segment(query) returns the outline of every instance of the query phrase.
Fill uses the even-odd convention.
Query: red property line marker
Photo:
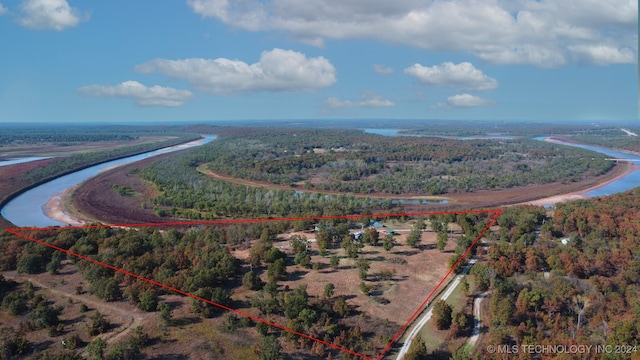
[[[45,231],[71,229],[95,229],[117,227],[151,227],[201,225],[215,225],[239,223],[251,223],[285,221],[370,218],[377,217],[389,218],[394,217],[414,217],[423,215],[472,214],[486,213],[495,215],[452,267],[436,286],[392,339],[375,359],[380,360],[391,348],[422,310],[450,275],[464,259],[471,249],[495,222],[503,210],[496,210],[479,210],[436,212],[423,212],[392,214],[353,215],[337,216],[300,217],[253,219],[237,219],[202,221],[191,221],[136,224],[122,224],[54,227],[8,228],[6,232],[64,253],[90,262],[168,290],[178,294],[198,300],[223,309],[236,314],[250,318],[255,321],[263,323],[341,351],[368,360],[374,360],[373,358],[294,330],[272,322],[214,302],[198,296],[114,266],[37,239],[22,233],[26,231]]]

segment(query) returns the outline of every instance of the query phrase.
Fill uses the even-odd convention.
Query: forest
[[[207,162],[210,170],[240,178],[290,186],[303,190],[326,190],[367,194],[379,193],[437,195],[447,193],[509,188],[533,184],[543,184],[559,181],[570,182],[604,174],[614,165],[604,160],[605,156],[593,152],[525,139],[504,141],[480,140],[467,141],[419,137],[383,137],[354,131],[316,130],[262,130],[239,136],[223,136],[205,148],[193,151],[203,153],[192,157],[199,162]]]
[[[638,295],[640,291],[640,189],[606,197],[558,204],[553,216],[549,217],[542,208],[516,207],[505,210],[499,220],[500,232],[488,250],[488,264],[477,264],[472,272],[481,286],[480,291],[491,290],[489,336],[487,344],[521,345],[525,344],[588,345],[619,345],[633,347],[640,345],[640,301]],[[607,358],[629,358],[631,353],[612,354]],[[600,359],[603,354],[590,353],[583,358]]]
[[[321,294],[310,294],[305,284],[290,288],[282,282],[298,275],[300,266],[314,272],[322,268],[309,261],[320,256],[330,257],[332,270],[347,271],[352,267],[357,269],[361,283],[358,291],[378,299],[383,297],[370,294],[380,281],[377,277],[392,278],[394,273],[371,274],[369,270],[373,259],[365,255],[375,246],[388,253],[397,244],[390,233],[382,239],[372,227],[365,232],[361,242],[354,242],[349,230],[372,222],[368,216],[358,219],[330,219],[317,223],[310,221],[280,221],[171,229],[144,228],[136,229],[108,228],[44,229],[32,232],[30,236],[58,247],[114,266],[225,306],[238,309],[325,341],[360,353],[377,354],[389,341],[399,326],[370,316],[360,308],[357,312],[349,300],[354,295],[334,293],[334,284],[328,283]],[[76,287],[76,294],[89,293],[106,302],[126,301],[146,312],[154,312],[168,327],[186,321],[172,315],[171,307],[161,299],[172,292],[144,281],[32,242],[3,235],[1,270],[29,274],[47,273],[54,275],[71,262],[81,273],[85,283]],[[57,318],[65,313],[66,306],[55,306],[34,294],[31,285],[16,287],[15,282],[0,282],[0,310],[24,317],[29,325],[25,333],[6,327],[4,333],[16,335],[11,341],[12,354],[24,353],[34,345],[29,342],[29,332],[47,328],[51,337],[64,333],[77,335],[77,350],[90,346],[110,326],[100,323],[108,320],[95,313],[88,317],[87,334],[71,331]],[[356,358],[350,355],[333,351],[313,341],[225,311],[217,307],[194,299],[189,300],[190,313],[202,319],[219,317],[219,322],[226,330],[253,341],[261,359],[276,360],[283,347],[294,348],[296,353],[322,358],[330,357]],[[417,217],[406,245],[420,249],[420,232],[428,227],[445,235],[450,223],[456,223],[463,231],[453,255],[457,259],[488,221],[484,213]],[[294,236],[289,239],[289,250],[283,251],[274,245],[278,234],[295,229],[310,229],[319,223],[321,230],[317,233],[318,251],[309,250],[305,237]],[[106,359],[118,359],[123,350],[134,351],[134,357],[143,352],[144,345],[131,345],[146,333],[140,328],[123,343],[102,350]],[[238,249],[249,250],[247,259],[238,259],[231,252]],[[346,261],[341,251],[355,263],[351,266],[340,267]],[[398,218],[402,223],[410,219]]]
[[[636,136],[629,136],[623,133],[618,129],[615,134],[593,136],[587,135],[575,135],[570,138],[581,143],[609,148],[621,149],[640,153],[640,137]]]

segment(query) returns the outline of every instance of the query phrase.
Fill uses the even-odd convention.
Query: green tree
[[[384,236],[383,241],[383,247],[388,253],[394,246],[394,239],[392,234],[388,234]]]
[[[422,235],[422,231],[419,229],[414,227],[414,228],[409,234],[407,238],[407,245],[411,246],[412,247],[417,247],[421,240]]]
[[[370,266],[369,262],[365,259],[362,258],[357,260],[355,264],[358,269],[358,272],[360,279],[365,279],[370,268]]]
[[[324,292],[325,298],[329,299],[333,296],[335,288],[335,287],[333,283],[329,283],[325,285]]]
[[[110,324],[105,316],[96,311],[90,318],[90,322],[88,326],[88,330],[89,336],[95,336],[103,333],[107,331],[110,326]]]
[[[491,275],[492,270],[488,265],[484,264],[475,264],[470,271],[472,276],[474,276],[474,280],[475,286],[477,286],[480,291],[484,291],[488,290],[491,283]]]
[[[334,270],[337,269],[340,263],[340,260],[338,256],[334,255],[333,254],[330,258],[330,264],[331,266]]]
[[[139,295],[139,300],[137,304],[138,308],[144,311],[151,312],[156,310],[158,306],[158,297],[156,293],[153,289],[146,289]]]
[[[448,236],[446,232],[438,232],[437,237],[437,249],[441,251],[443,251],[445,248],[448,240]]]
[[[257,290],[261,289],[263,285],[262,281],[258,275],[254,272],[252,271],[248,271],[243,277],[243,278],[242,282],[245,287],[251,290]]]
[[[463,294],[466,296],[468,296],[470,292],[470,285],[468,281],[466,276],[463,276],[461,283]]]
[[[350,235],[347,235],[343,237],[341,244],[341,245],[345,250],[348,256],[352,258],[357,258],[358,256],[358,252],[359,248],[358,244],[356,244],[354,240]]]
[[[343,297],[338,297],[333,307],[333,311],[337,313],[343,318],[347,317],[350,313],[350,309],[346,301]]]
[[[17,266],[17,271],[21,273],[34,274],[40,273],[44,271],[46,262],[41,254],[35,253],[26,253],[21,255],[18,261]]]
[[[173,312],[171,308],[168,304],[164,303],[159,303],[157,308],[159,311],[159,315],[164,325],[167,326],[171,325],[173,320]]]
[[[46,268],[47,272],[51,274],[51,275],[55,275],[59,272],[58,271],[61,266],[61,256],[57,254],[62,254],[59,252],[55,252],[50,261],[47,265]]]
[[[452,321],[452,307],[443,300],[438,300],[434,305],[433,311],[436,323],[437,329],[442,330],[448,329],[451,325]]]
[[[409,349],[404,357],[405,360],[422,360],[427,359],[428,355],[429,355],[424,341],[421,336],[416,336],[410,344]]]
[[[262,338],[260,345],[259,354],[261,360],[276,360],[280,359],[282,348],[278,340],[275,336],[271,335]]]
[[[203,287],[198,290],[193,294],[204,299],[208,299],[212,302],[223,306],[227,306],[231,305],[231,292],[222,288]],[[191,309],[193,313],[198,314],[206,318],[211,317],[219,313],[222,309],[216,306],[194,298],[190,298]]]
[[[258,321],[255,326],[257,331],[260,335],[265,336],[267,335],[271,327],[265,323]]]
[[[286,272],[286,267],[284,259],[280,258],[271,263],[268,267],[268,272],[267,272],[269,279],[273,279],[275,280],[283,278],[287,273]]]
[[[315,310],[307,308],[304,308],[299,314],[297,318],[297,320],[298,320],[304,324],[306,328],[310,328],[317,320],[318,316]]]
[[[289,240],[290,245],[292,249],[293,249],[295,254],[297,254],[308,251],[307,250],[307,246],[308,244],[307,239],[305,236],[297,235],[293,235]]]
[[[311,268],[311,257],[309,253],[305,252],[301,252],[296,255],[294,259],[294,263],[295,263],[306,268]]]
[[[296,319],[302,310],[307,307],[308,303],[308,295],[306,291],[306,285],[302,285],[297,288],[289,292],[284,294],[284,304],[283,306],[285,315],[290,319]]]

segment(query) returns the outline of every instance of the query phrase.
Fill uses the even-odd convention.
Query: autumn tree
[[[435,318],[437,328],[440,330],[450,329],[449,328],[452,322],[452,307],[443,300],[439,300],[435,302],[433,309],[433,313]]]
[[[379,242],[379,232],[374,228],[369,228],[364,231],[364,232],[362,236],[362,241],[368,244],[375,246],[377,246]]]

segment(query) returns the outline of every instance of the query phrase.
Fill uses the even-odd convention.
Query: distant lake
[[[385,136],[398,136],[398,133],[402,130],[398,129],[364,129],[362,130],[366,133],[373,134]]]
[[[515,138],[513,136],[501,135],[492,135],[462,136],[454,136],[419,134],[400,134],[401,129],[362,129],[366,133],[392,137],[399,136],[424,137],[433,137],[449,139],[460,140],[512,140]]]

